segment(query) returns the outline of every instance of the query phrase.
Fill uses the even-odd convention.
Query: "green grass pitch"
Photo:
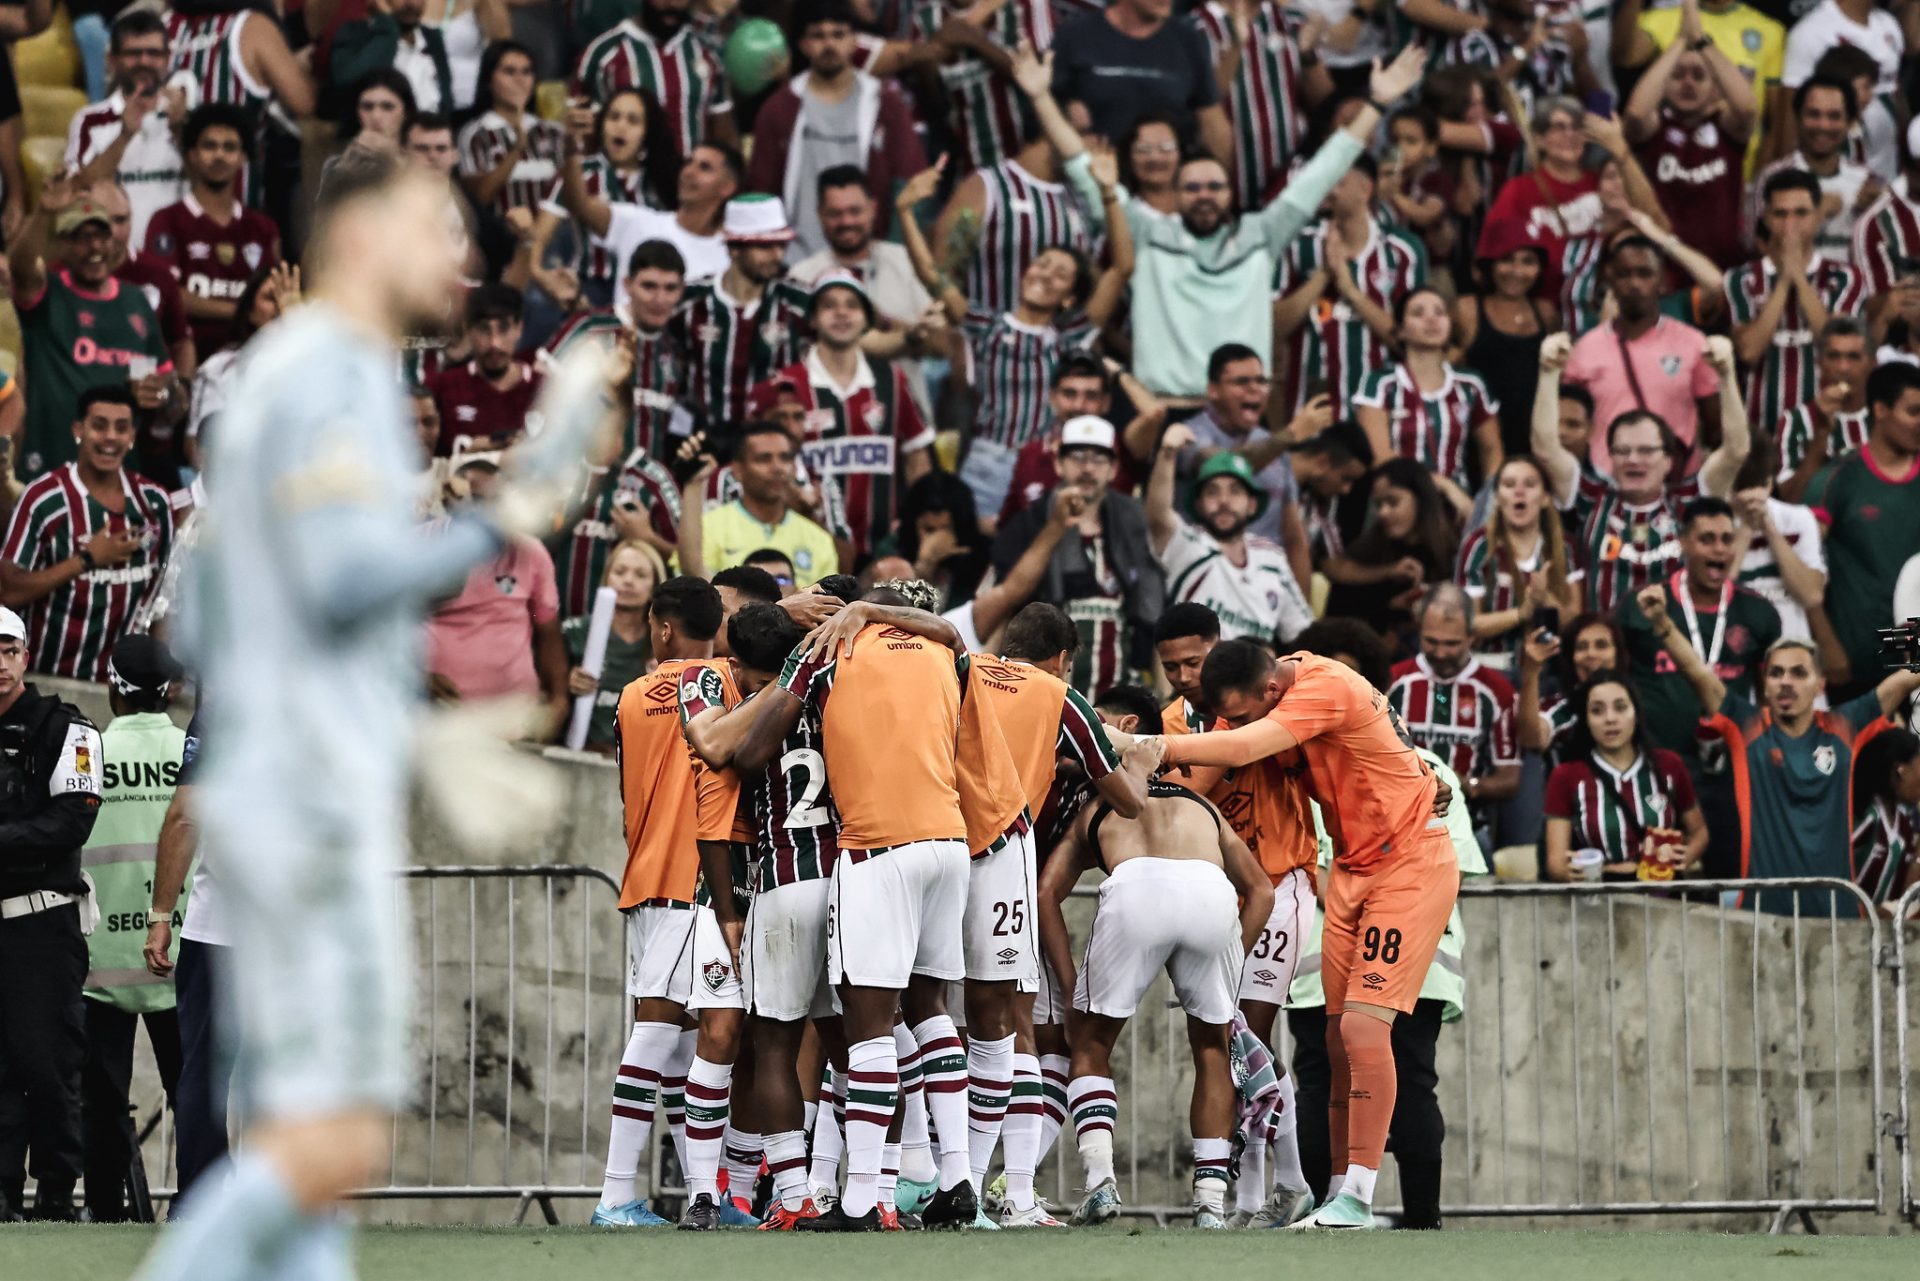
[[[576,1228],[370,1228],[360,1234],[357,1256],[361,1281],[604,1281],[709,1276],[777,1281],[916,1281],[1009,1281],[1028,1277],[1051,1281],[1185,1281],[1192,1278],[1337,1278],[1341,1281],[1405,1278],[1415,1281],[1648,1281],[1695,1281],[1869,1281],[1920,1276],[1920,1242],[1908,1238],[1740,1236],[1592,1231],[1379,1233],[1325,1237],[1275,1233],[1200,1233],[1119,1226],[1091,1231],[814,1238],[731,1232],[698,1238],[666,1230],[618,1233]],[[27,1281],[109,1281],[128,1276],[151,1240],[151,1227],[0,1225],[0,1276]]]

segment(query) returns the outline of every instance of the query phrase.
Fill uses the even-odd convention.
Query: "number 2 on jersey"
[[[799,784],[799,796],[790,809],[785,825],[789,829],[814,827],[827,824],[831,817],[827,809],[818,803],[826,782],[824,758],[818,750],[811,748],[795,748],[783,754],[779,762],[780,771],[785,775],[798,768],[805,773]]]

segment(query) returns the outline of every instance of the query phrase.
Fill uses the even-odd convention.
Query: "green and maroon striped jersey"
[[[1278,0],[1259,0],[1253,8],[1249,46],[1242,50],[1226,101],[1234,140],[1233,187],[1238,207],[1245,211],[1262,205],[1286,173],[1306,133],[1306,102],[1301,85],[1301,62],[1292,22]],[[1210,66],[1217,67],[1223,55],[1236,44],[1231,7],[1217,0],[1209,0],[1193,9],[1187,17],[1207,41]]]
[[[1438,676],[1423,655],[1396,665],[1387,695],[1388,704],[1399,714],[1414,745],[1436,753],[1462,780],[1486,777],[1499,767],[1520,762],[1514,715],[1517,701],[1514,690],[1505,677],[1474,659],[1450,679]]]
[[[125,511],[111,513],[87,492],[75,463],[68,463],[30,483],[13,510],[0,551],[7,561],[26,571],[46,570],[75,556],[84,540],[100,532],[135,533],[140,541],[131,558],[121,565],[93,569],[29,604],[27,615],[29,658],[34,671],[86,681],[105,681],[111,649],[159,581],[174,535],[173,517],[165,491],[148,480],[120,472]]]
[[[755,892],[829,876],[838,853],[838,820],[828,782],[818,706],[808,703],[777,756],[750,786],[756,829]]]
[[[965,165],[958,172],[989,168],[1011,158],[1038,130],[1025,97],[1009,77],[1000,73],[978,53],[958,47],[939,63],[939,74],[950,105],[950,124]],[[1051,0],[1009,0],[992,10],[979,29],[986,40],[1009,56],[1024,42],[1043,55],[1053,46],[1054,22]],[[912,0],[908,14],[909,40],[931,42],[948,22],[974,6],[945,0]]]
[[[1093,226],[1077,196],[1065,185],[1036,178],[1012,159],[980,170],[985,200],[976,243],[961,284],[970,308],[993,316],[1010,310],[1018,303],[1020,280],[1035,258],[1048,248],[1065,245],[1091,255],[1094,248]]]
[[[1650,758],[1644,753],[1622,772],[1597,759],[1572,760],[1555,768],[1547,783],[1544,811],[1548,819],[1564,819],[1571,823],[1570,849],[1600,849],[1608,862],[1636,861],[1640,858],[1639,839],[1651,826],[1680,830],[1683,815],[1696,804],[1690,777],[1681,759],[1673,752],[1655,748]]]
[[[1814,401],[1810,399],[1790,409],[1780,420],[1774,434],[1780,461],[1777,479],[1783,482],[1790,478],[1807,456],[1824,429],[1826,435],[1828,460],[1835,460],[1864,446],[1868,435],[1869,415],[1867,408],[1835,415],[1830,422]]]
[[[1856,221],[1852,251],[1853,264],[1864,275],[1866,294],[1875,295],[1891,291],[1897,281],[1913,274],[1912,264],[1920,260],[1920,208],[1904,199],[1895,191],[1888,191]]]
[[[170,10],[164,15],[170,58],[167,81],[185,72],[194,90],[189,106],[212,104],[234,105],[259,113],[272,97],[270,87],[254,79],[246,67],[242,53],[242,35],[247,22],[258,15],[245,7],[191,14]]]
[[[1622,498],[1609,479],[1595,474],[1582,475],[1573,536],[1569,541],[1586,576],[1588,607],[1597,612],[1610,612],[1617,603],[1655,581],[1666,578],[1681,565],[1680,520],[1687,503],[1701,495],[1697,472],[1650,503],[1632,504]]]
[[[580,312],[567,319],[542,349],[557,360],[580,341],[610,342],[621,329],[632,335],[635,344],[630,413],[623,439],[623,455],[640,448],[661,461],[669,461],[687,436],[699,425],[694,408],[688,402],[691,372],[690,361],[678,335],[669,328],[649,332],[636,327],[624,298],[609,310]]]
[[[1876,796],[1856,818],[1851,840],[1856,883],[1875,904],[1890,902],[1902,886],[1908,883],[1916,859],[1920,859],[1920,814],[1911,805],[1891,804]]]
[[[563,616],[590,614],[596,593],[605,578],[606,564],[620,537],[612,521],[615,502],[631,502],[646,516],[653,533],[670,542],[677,540],[681,507],[680,490],[666,466],[641,450],[634,450],[617,470],[591,469],[584,482],[578,517],[571,531],[549,544],[555,563]]]
[[[711,427],[724,428],[736,425],[746,411],[748,390],[777,371],[798,361],[811,334],[808,317],[812,292],[805,285],[783,278],[768,285],[760,301],[748,307],[727,296],[720,276],[690,285],[666,330],[689,359],[685,400]]]
[[[1788,290],[1785,308],[1762,357],[1747,371],[1746,400],[1750,422],[1765,424],[1778,422],[1780,417],[1817,393],[1815,335],[1800,304],[1797,290]],[[1724,286],[1733,326],[1748,325],[1760,314],[1780,275],[1771,259],[1763,256],[1725,273]],[[1831,315],[1852,315],[1860,311],[1862,300],[1861,278],[1853,269],[1824,257],[1816,257],[1810,271],[1810,282]]]
[[[1368,325],[1330,282],[1302,324],[1285,339],[1290,359],[1287,404],[1296,411],[1307,403],[1309,389],[1323,383],[1332,400],[1335,417],[1349,416],[1354,397],[1370,372],[1391,365],[1395,353]],[[1349,260],[1356,285],[1375,304],[1392,314],[1397,299],[1425,282],[1427,273],[1425,250],[1415,237],[1374,220],[1367,245]],[[1292,242],[1275,270],[1274,293],[1282,297],[1300,287],[1326,260],[1325,247],[1331,224],[1323,218]]]
[[[1487,526],[1481,525],[1470,531],[1463,542],[1456,562],[1455,581],[1475,603],[1480,614],[1497,613],[1515,609],[1520,601],[1526,577],[1541,569],[1545,546],[1544,534],[1530,557],[1515,564],[1509,555],[1489,539]],[[1516,654],[1524,630],[1522,626],[1502,636],[1476,644],[1476,649],[1489,654]],[[1571,564],[1567,576],[1570,583],[1583,581],[1584,571]],[[1557,513],[1542,512],[1542,519],[1558,519]]]
[[[659,42],[630,17],[594,40],[582,52],[573,78],[572,94],[590,96],[596,105],[604,105],[616,89],[639,88],[665,114],[678,155],[684,159],[707,138],[709,116],[732,110],[726,76],[715,53],[702,41],[691,22],[664,42]]]
[[[968,380],[976,401],[973,436],[1016,451],[1029,441],[1048,434],[1053,424],[1050,393],[1054,372],[1069,356],[1090,351],[1099,333],[1084,322],[1063,329],[1057,325],[1038,327],[1025,324],[1009,313],[970,312],[962,324],[970,367]]]
[[[1387,414],[1389,439],[1397,455],[1414,459],[1431,470],[1466,483],[1470,450],[1474,432],[1484,423],[1497,418],[1500,407],[1479,374],[1446,365],[1443,385],[1430,393],[1420,388],[1406,365],[1394,364],[1369,371],[1352,401],[1353,405],[1381,409]]]

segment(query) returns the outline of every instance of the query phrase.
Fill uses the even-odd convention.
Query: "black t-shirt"
[[[1116,143],[1139,115],[1164,110],[1186,118],[1219,101],[1218,87],[1205,39],[1194,25],[1172,18],[1151,36],[1141,41],[1122,34],[1100,13],[1082,13],[1067,24],[1055,37],[1054,96],[1063,104],[1077,99],[1091,115],[1093,132]]]

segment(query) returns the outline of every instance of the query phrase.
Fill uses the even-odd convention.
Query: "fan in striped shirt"
[[[627,266],[617,261],[617,248],[609,238],[592,233],[589,224],[611,223],[613,205],[663,208],[663,195],[674,193],[673,157],[663,133],[660,113],[639,88],[618,89],[595,116],[592,152],[579,160],[579,191],[571,193],[576,203],[583,201],[593,210],[589,219],[571,220],[572,257],[569,268],[575,273],[578,296],[590,307],[606,307],[616,300]],[[574,176],[564,164],[535,213],[528,247],[537,280],[548,293],[565,304],[565,281],[557,281],[544,263],[548,244],[563,224],[571,219],[566,188]]]
[[[1552,880],[1572,880],[1572,856],[1575,851],[1599,850],[1603,875],[1634,877],[1650,844],[1679,846],[1673,853],[1682,865],[1697,861],[1706,844],[1706,828],[1686,766],[1677,754],[1652,745],[1631,686],[1612,670],[1603,670],[1576,691],[1571,701],[1579,708],[1566,762],[1554,768],[1546,788],[1546,866]]]
[[[26,607],[29,651],[35,671],[81,680],[105,681],[110,650],[158,583],[174,537],[173,517],[165,490],[127,471],[124,463],[135,442],[134,397],[123,383],[83,391],[77,409],[78,458],[30,483],[14,505],[0,549],[0,587],[10,604]]]
[[[690,0],[639,0],[637,18],[627,18],[591,42],[582,52],[573,78],[572,93],[605,105],[619,88],[639,88],[664,109],[677,155],[684,158],[710,137],[732,144],[738,136],[726,77],[718,59],[689,22]]]
[[[566,157],[569,142],[564,128],[533,113],[534,71],[532,59],[525,47],[507,40],[490,45],[481,61],[474,118],[460,131],[456,140],[461,178],[476,205],[503,217],[512,209],[538,210],[547,197]]]
[[[633,253],[624,285],[624,297],[610,310],[577,313],[562,324],[543,350],[556,360],[579,341],[623,341],[632,346],[630,386],[632,413],[623,438],[623,451],[642,450],[665,461],[698,427],[697,415],[687,402],[691,375],[688,354],[668,327],[685,294],[685,264],[677,249],[667,241],[646,241]]]
[[[1425,282],[1427,269],[1424,247],[1409,233],[1387,227],[1371,212],[1378,166],[1365,152],[1334,186],[1328,200],[1329,215],[1290,243],[1275,272],[1274,332],[1288,344],[1290,378],[1285,403],[1296,413],[1322,388],[1330,395],[1336,417],[1347,416],[1368,372],[1388,365],[1392,355],[1394,301]]]
[[[1606,428],[1606,444],[1614,469],[1612,477],[1586,469],[1562,441],[1560,427],[1560,378],[1573,345],[1565,334],[1555,334],[1542,343],[1532,439],[1533,451],[1551,481],[1555,503],[1570,519],[1577,558],[1586,575],[1589,607],[1603,613],[1650,583],[1669,577],[1680,564],[1679,528],[1682,509],[1689,500],[1704,494],[1725,498],[1750,450],[1750,436],[1743,401],[1732,381],[1733,353],[1726,338],[1708,338],[1704,358],[1719,376],[1722,440],[1692,476],[1676,477],[1687,451],[1661,416],[1641,409],[1618,414]]]
[[[1132,238],[1123,221],[1116,224],[1110,243],[1112,261],[1096,280],[1088,257],[1068,243],[1042,246],[1021,273],[1017,292],[1005,312],[989,312],[952,282],[940,268],[913,211],[938,185],[943,166],[938,164],[913,177],[896,200],[903,237],[917,275],[967,341],[966,381],[975,394],[976,410],[961,471],[981,513],[999,514],[1010,488],[1021,448],[1052,430],[1051,390],[1059,366],[1077,352],[1090,351],[1098,331],[1116,312],[1133,265]],[[1110,153],[1100,158],[1101,182],[1110,187],[1117,178],[1117,161]]]
[[[1353,415],[1367,434],[1376,457],[1402,456],[1414,459],[1435,473],[1436,482],[1461,506],[1470,506],[1475,477],[1491,476],[1501,464],[1500,407],[1479,374],[1454,368],[1444,357],[1452,342],[1452,317],[1445,297],[1433,287],[1420,286],[1398,296],[1394,304],[1394,317],[1403,361],[1368,371],[1352,401]]]
[[[1506,800],[1518,792],[1520,759],[1515,732],[1516,694],[1505,677],[1482,664],[1470,651],[1473,603],[1458,586],[1445,582],[1432,588],[1415,609],[1420,655],[1396,665],[1386,700],[1402,719],[1411,742],[1440,756],[1462,781],[1465,797],[1475,805]]]
[[[984,54],[958,44],[938,68],[950,105],[950,125],[966,170],[991,168],[1011,158],[1037,129],[1029,105],[1004,69]],[[987,43],[1004,58],[1024,43],[1042,54],[1052,46],[1055,20],[1050,0],[1008,0],[987,10],[984,26],[975,18],[972,40]],[[908,17],[910,40],[929,43],[976,7],[970,0],[913,0]]]
[[[1809,172],[1789,168],[1769,176],[1762,193],[1767,250],[1764,255],[1726,274],[1725,283],[1736,350],[1748,372],[1746,400],[1750,421],[1770,425],[1814,393],[1815,337],[1831,316],[1856,314],[1862,300],[1860,276],[1849,267],[1816,252],[1822,184]]]
[[[1073,189],[1059,181],[1059,160],[1046,139],[1038,138],[998,164],[976,170],[960,181],[932,231],[937,260],[948,266],[959,263],[960,287],[973,309],[995,315],[1016,306],[1023,278],[1035,258],[1052,246],[1065,246],[1091,257],[1098,245],[1089,212]]]
[[[728,201],[723,225],[731,263],[724,274],[690,285],[669,327],[691,359],[687,401],[710,425],[725,426],[737,423],[745,412],[750,388],[799,360],[811,332],[808,318],[813,291],[783,275],[785,250],[793,235],[780,199],[772,196],[746,195]]]
[[[1307,113],[1332,93],[1332,79],[1317,59],[1307,66],[1296,39],[1300,22],[1277,0],[1255,0],[1250,4],[1232,4],[1219,0],[1209,0],[1190,11],[1188,19],[1207,41],[1211,62],[1225,87],[1234,148],[1234,203],[1242,209],[1264,206],[1284,177],[1305,138]]]
[[[1857,222],[1851,256],[1853,264],[1862,273],[1867,300],[1866,312],[1869,319],[1877,322],[1888,305],[1896,285],[1920,273],[1920,205],[1906,199],[1897,191],[1889,191],[1865,212]]]
[[[1821,331],[1814,346],[1818,391],[1779,418],[1773,437],[1777,441],[1779,497],[1786,502],[1801,503],[1815,475],[1832,461],[1865,445],[1869,426],[1865,384],[1873,366],[1869,335],[1860,320],[1852,316],[1833,316]]]
[[[1920,877],[1920,738],[1906,728],[1884,728],[1859,746],[1852,778],[1854,823],[1851,840],[1856,882],[1875,904],[1894,904]]]

